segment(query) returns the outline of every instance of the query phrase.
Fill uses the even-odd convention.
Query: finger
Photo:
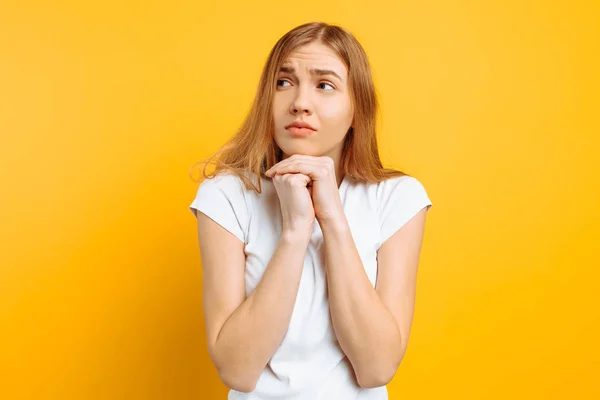
[[[331,158],[326,156],[318,157],[298,154],[294,154],[286,159],[282,160],[271,167],[266,172],[270,171],[280,166],[300,161],[304,161],[309,163],[318,164],[322,163],[333,162]]]
[[[321,157],[303,156],[307,158],[302,159],[294,155],[287,159],[281,161],[275,165],[265,172],[265,175],[270,177],[285,169],[285,171],[291,171],[290,168],[294,169],[295,168],[299,169],[302,164],[312,165],[316,167],[320,166],[326,169],[329,168],[331,173],[333,173],[334,168],[332,159],[328,157]]]
[[[278,182],[284,182],[290,185],[295,186],[299,186],[308,187],[312,182],[310,177],[306,175],[299,173],[291,173],[287,174],[275,175],[272,180],[277,183]]]
[[[327,166],[320,164],[312,164],[301,162],[294,163],[290,163],[285,165],[281,165],[269,172],[269,176],[272,176],[293,173],[299,173],[304,174],[308,176],[313,180],[323,179],[325,177],[331,174],[331,172]]]

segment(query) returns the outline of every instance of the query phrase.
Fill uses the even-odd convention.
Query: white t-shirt
[[[264,400],[294,399],[299,400],[384,400],[388,398],[386,386],[374,388],[363,388],[357,385],[352,366],[339,345],[332,325],[328,301],[322,230],[316,220],[306,253],[299,288],[289,327],[281,344],[263,371],[253,392],[247,393],[230,390],[227,399]],[[262,195],[246,188],[238,177],[228,172],[222,172],[214,178],[203,180],[189,209],[196,215],[194,209],[201,211],[233,234],[245,244],[245,292],[247,297],[258,284],[278,244],[282,227],[279,199],[272,180],[262,178]],[[395,177],[379,183],[362,183],[346,176],[339,188],[344,211],[368,278],[375,288],[377,272],[377,252],[382,243],[414,216],[421,209],[432,204],[423,186],[416,178],[409,176]]]

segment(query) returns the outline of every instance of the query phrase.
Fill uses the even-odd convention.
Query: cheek
[[[322,104],[319,114],[324,124],[343,124],[350,123],[347,121],[351,121],[352,115],[351,105],[349,101],[345,100],[340,100],[338,101],[333,101]]]
[[[276,100],[274,101],[272,111],[273,109],[273,117],[275,125],[276,126],[280,126],[278,125],[283,124],[286,118],[288,112],[288,108],[283,103],[283,99],[279,99],[281,100]]]

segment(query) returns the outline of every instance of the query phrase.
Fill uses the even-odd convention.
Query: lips
[[[299,137],[306,137],[311,135],[315,133],[316,129],[309,124],[303,121],[294,121],[286,126],[285,129],[289,131],[292,136]]]
[[[314,128],[309,124],[303,121],[294,121],[286,126],[286,127],[284,128],[289,129],[294,127],[297,128],[307,129],[315,131],[317,130]]]
[[[315,133],[317,131],[307,128],[302,128],[294,126],[290,127],[286,129],[291,133],[292,136],[299,137],[306,137],[311,135]]]

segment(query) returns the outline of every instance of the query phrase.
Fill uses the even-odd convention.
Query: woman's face
[[[292,52],[278,73],[273,105],[275,140],[284,153],[284,158],[297,154],[316,156],[330,156],[336,163],[340,160],[344,138],[353,121],[353,107],[349,92],[347,68],[332,49],[320,43],[314,42],[297,48]],[[290,123],[301,121],[310,125],[314,129],[298,129],[288,127]]]

